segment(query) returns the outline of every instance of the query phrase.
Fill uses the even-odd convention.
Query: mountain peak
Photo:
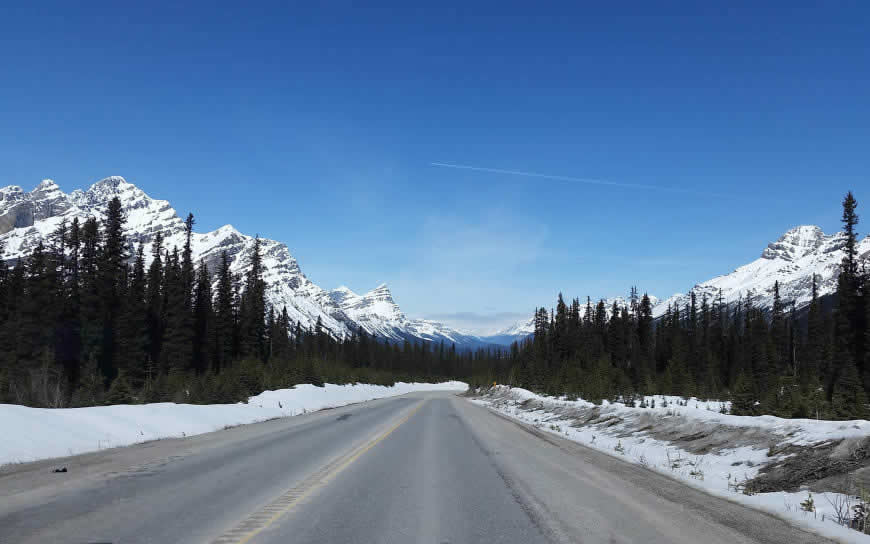
[[[10,185],[5,187],[0,188],[0,200],[4,199],[6,195],[20,195],[23,191],[22,187],[17,185]]]
[[[38,191],[51,191],[59,189],[56,183],[51,179],[43,179],[38,185],[35,190]]]
[[[103,186],[118,187],[119,185],[129,183],[121,176],[110,176],[100,180],[95,183],[92,187],[99,186]]]
[[[329,297],[354,319],[367,321],[374,318],[394,322],[401,322],[406,320],[405,316],[394,300],[390,291],[386,284],[382,283],[375,288],[361,296],[357,295],[347,287],[342,286],[329,292]]]
[[[354,293],[351,289],[346,286],[342,285],[332,290],[332,292],[341,293],[345,293],[350,295],[354,295],[357,293]]]
[[[386,283],[382,283],[367,293],[366,295],[372,295],[383,294],[387,295],[391,297],[391,293],[389,288]]]
[[[357,302],[360,298],[358,295],[346,286],[338,286],[340,287],[328,291],[327,294],[331,300],[341,308],[343,309]]]
[[[241,235],[242,233],[236,229],[233,225],[227,224],[220,227],[213,232],[217,234],[232,234]]]
[[[762,253],[761,257],[765,259],[780,259],[788,261],[792,261],[800,258],[814,251],[823,244],[827,237],[820,227],[813,225],[802,225],[791,228],[787,231],[775,242],[770,243]]]

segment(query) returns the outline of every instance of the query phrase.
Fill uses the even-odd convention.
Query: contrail
[[[532,172],[511,170],[437,162],[430,162],[430,166],[465,170],[510,175],[546,179],[563,182],[591,184],[668,192],[674,193],[693,194],[697,195],[719,197],[724,196],[718,194],[668,187],[620,182],[598,179],[555,175]]]

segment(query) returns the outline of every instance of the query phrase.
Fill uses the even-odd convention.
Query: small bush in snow
[[[801,509],[805,512],[815,512],[815,506],[811,491],[808,495],[807,499],[801,502]]]
[[[614,451],[619,452],[617,453],[624,454],[625,452],[625,450],[622,444],[621,445],[621,441],[618,441],[617,445],[614,447]]]

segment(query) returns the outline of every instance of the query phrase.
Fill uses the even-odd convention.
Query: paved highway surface
[[[414,543],[436,544],[581,542],[586,543],[818,543],[827,541],[768,515],[708,495],[666,477],[562,439],[543,434],[448,393],[418,393],[186,438],[160,441],[51,461],[0,468],[0,543],[231,543],[274,544],[356,543],[363,544]],[[67,466],[68,473],[51,473],[53,467]]]

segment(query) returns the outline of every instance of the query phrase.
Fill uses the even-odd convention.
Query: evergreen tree
[[[844,419],[848,420],[865,418],[867,411],[867,396],[854,364],[847,363],[842,366],[834,385],[831,403],[834,414],[838,419]]]
[[[150,384],[152,379],[155,378],[161,356],[163,340],[163,285],[164,281],[163,277],[162,248],[163,239],[162,233],[156,233],[152,242],[152,258],[147,277],[146,304],[147,358],[145,364],[146,381]]]
[[[104,225],[103,243],[99,252],[97,268],[98,276],[96,289],[101,305],[100,327],[101,331],[101,342],[99,362],[102,374],[109,380],[114,379],[117,369],[117,363],[121,357],[117,335],[119,328],[119,318],[123,311],[124,298],[126,286],[126,264],[128,257],[124,232],[125,219],[119,197],[114,197],[108,204]]]
[[[213,362],[213,368],[216,372],[229,365],[235,355],[234,350],[234,332],[236,321],[235,301],[232,276],[230,269],[229,255],[224,250],[221,254],[221,260],[218,278],[218,283],[215,304],[215,344]],[[301,330],[296,338],[301,342]]]
[[[262,269],[261,240],[256,236],[253,246],[248,270],[245,280],[245,290],[241,299],[239,323],[240,329],[240,347],[242,355],[257,358],[264,360],[266,355],[265,343],[266,331],[265,320],[266,316],[265,287],[262,277]]]
[[[214,333],[214,321],[212,305],[212,292],[210,275],[205,261],[201,261],[197,277],[193,309],[194,315],[193,354],[193,367],[196,372],[201,374],[211,368],[215,341],[213,337]]]
[[[164,332],[161,362],[163,370],[168,373],[183,373],[192,369],[193,349],[192,343],[194,334],[192,316],[190,310],[190,295],[187,291],[183,275],[183,268],[177,246],[168,258],[164,275]]]

